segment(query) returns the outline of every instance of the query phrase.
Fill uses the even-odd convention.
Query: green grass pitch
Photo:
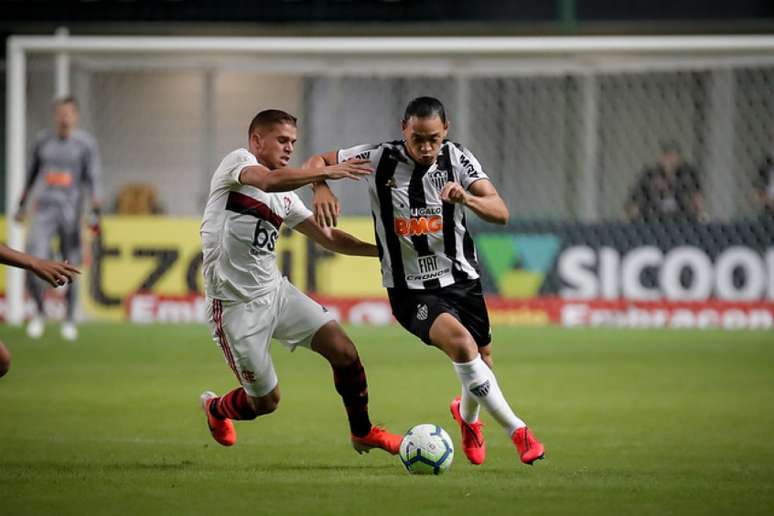
[[[349,446],[344,411],[333,388],[330,369],[321,357],[302,349],[291,354],[277,344],[273,353],[283,395],[278,412],[251,422],[237,423],[238,445],[227,449],[212,442],[197,402],[200,391],[209,388],[221,393],[234,386],[234,379],[203,326],[141,326],[84,324],[78,344],[63,343],[53,325],[41,341],[29,341],[20,330],[0,326],[0,335],[14,353],[10,374],[0,380],[0,514],[207,514],[319,514],[342,515],[422,514],[465,515],[518,514],[655,514],[770,514],[774,505],[774,337],[770,332],[642,331],[495,328],[495,368],[506,396],[547,446],[547,459],[531,467],[521,465],[509,440],[487,415],[483,415],[489,455],[481,468],[469,465],[458,448],[451,470],[438,478],[407,475],[397,458],[376,450],[360,457]],[[447,409],[458,385],[450,363],[436,350],[426,347],[398,327],[384,329],[350,328],[369,375],[372,419],[399,433],[420,422],[445,426],[459,447],[459,433]]]

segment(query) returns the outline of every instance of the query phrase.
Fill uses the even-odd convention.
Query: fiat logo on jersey
[[[436,215],[428,217],[424,216],[408,218],[396,218],[394,224],[395,233],[401,236],[412,236],[423,235],[440,232],[443,228],[443,220],[441,216]]]

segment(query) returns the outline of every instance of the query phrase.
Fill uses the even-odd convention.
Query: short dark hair
[[[258,127],[264,127],[276,124],[288,124],[295,127],[297,124],[297,118],[284,111],[275,109],[267,109],[269,110],[264,110],[255,115],[249,126],[248,132],[248,136],[252,134]]]
[[[79,108],[77,100],[74,96],[70,95],[65,96],[59,97],[54,100],[54,107],[62,105],[69,104],[73,105],[77,109]]]
[[[436,98],[427,96],[421,96],[410,101],[405,110],[403,121],[406,122],[412,117],[423,118],[431,118],[437,115],[445,125],[447,121],[445,109],[441,101]]]

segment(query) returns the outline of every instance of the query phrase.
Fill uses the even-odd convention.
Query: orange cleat
[[[536,460],[540,460],[544,458],[544,446],[538,441],[527,427],[517,428],[512,435],[512,440],[516,447],[519,453],[521,461],[525,464],[532,465]]]
[[[453,417],[460,427],[462,438],[462,447],[464,453],[472,465],[480,465],[484,462],[486,454],[486,444],[481,429],[484,424],[479,421],[472,423],[468,423],[462,419],[459,408],[461,398],[458,396],[451,402],[450,409]]]
[[[231,446],[235,444],[237,436],[232,422],[229,418],[224,419],[220,419],[213,416],[210,410],[210,406],[218,396],[210,391],[205,391],[200,395],[201,405],[207,417],[207,423],[211,434],[215,441],[224,446]]]
[[[368,434],[360,437],[351,434],[351,440],[353,448],[360,454],[367,453],[374,448],[379,448],[384,450],[393,455],[397,455],[399,452],[400,444],[402,440],[402,436],[388,432],[386,429],[373,425]]]

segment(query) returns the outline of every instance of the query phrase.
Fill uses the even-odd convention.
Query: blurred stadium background
[[[8,111],[6,164],[6,201],[15,206],[29,145],[39,129],[50,126],[51,98],[69,92],[81,101],[82,127],[96,135],[104,161],[104,198],[108,214],[102,241],[93,241],[81,318],[170,322],[202,320],[195,225],[207,194],[209,175],[224,154],[245,142],[245,125],[254,111],[274,106],[296,113],[301,120],[297,164],[312,152],[398,137],[401,109],[414,95],[435,95],[447,104],[452,123],[451,138],[464,143],[479,157],[510,207],[513,221],[505,231],[475,224],[484,277],[496,320],[517,324],[536,324],[766,328],[774,327],[774,268],[772,212],[761,209],[764,196],[773,205],[772,152],[774,148],[774,62],[771,38],[743,35],[767,28],[770,13],[764,2],[700,9],[678,2],[662,12],[655,3],[633,2],[626,10],[612,3],[559,1],[551,5],[461,6],[454,2],[268,2],[258,6],[179,2],[75,2],[75,11],[51,2],[8,2],[20,20],[6,23],[10,55],[23,55],[24,107]],[[345,321],[385,323],[391,320],[383,300],[375,263],[324,255],[288,234],[281,264],[293,281],[339,308]],[[695,216],[653,221],[627,218],[625,207],[644,168],[655,166],[665,142],[672,143],[696,170],[705,209]],[[233,40],[186,40],[201,51],[163,51],[166,42],[138,37],[161,34],[249,35],[270,37],[383,35],[405,39],[363,40],[339,46],[298,39],[299,51],[266,51],[258,39],[241,46]],[[361,185],[341,183],[335,189],[344,201],[345,226],[366,237],[371,233],[367,198]],[[56,29],[56,18],[72,22],[55,37],[25,40],[22,33]],[[8,307],[20,305],[20,273],[10,271]],[[412,37],[454,35],[432,45]],[[479,39],[511,33],[536,39]],[[7,88],[7,101],[18,107],[20,99]],[[85,39],[94,33],[127,39]],[[251,30],[243,18],[264,22]],[[51,311],[62,311],[56,297],[51,298]],[[9,319],[18,322],[23,315],[19,308]],[[652,35],[663,30],[682,37]],[[355,271],[362,281],[347,281]],[[565,37],[590,32],[579,40]]]
[[[89,240],[79,315],[85,324],[78,347],[68,348],[55,336],[34,344],[15,325],[32,312],[32,302],[23,299],[19,272],[0,274],[0,335],[15,354],[14,369],[0,387],[0,515],[7,499],[11,513],[82,513],[79,499],[94,513],[201,513],[207,510],[245,510],[245,504],[224,495],[237,471],[244,500],[279,513],[340,513],[341,504],[353,502],[354,513],[405,511],[395,492],[430,513],[511,512],[515,488],[528,514],[619,513],[622,506],[646,514],[768,513],[772,500],[774,415],[771,351],[774,307],[774,7],[769,1],[542,1],[280,0],[253,2],[102,0],[57,2],[0,0],[0,35],[5,43],[0,150],[0,240],[23,243],[24,227],[11,224],[33,137],[50,124],[53,97],[71,92],[81,105],[81,127],[95,135],[102,153],[105,218],[101,237]],[[224,154],[244,144],[248,121],[260,109],[282,108],[300,117],[296,165],[316,151],[397,138],[405,102],[418,95],[435,95],[447,105],[452,137],[475,152],[509,206],[512,220],[504,229],[471,219],[498,343],[504,390],[525,395],[519,403],[539,427],[556,459],[532,478],[514,475],[503,444],[492,444],[491,476],[475,477],[458,457],[454,479],[429,489],[405,482],[384,456],[372,470],[293,433],[307,403],[325,431],[340,423],[335,402],[318,392],[330,381],[315,359],[277,358],[289,399],[302,400],[266,429],[244,426],[246,453],[226,464],[216,449],[191,451],[209,438],[187,405],[203,387],[228,388],[232,382],[203,326],[198,227],[212,172]],[[329,255],[288,231],[280,241],[280,266],[295,284],[318,298],[354,327],[381,413],[396,430],[424,420],[445,421],[448,392],[427,388],[445,382],[438,356],[427,361],[432,380],[423,381],[426,350],[393,325],[375,261]],[[696,169],[705,208],[693,216],[629,217],[626,208],[644,169],[656,165],[667,143]],[[343,228],[372,241],[368,200],[362,184],[334,184],[344,208]],[[293,483],[308,482],[312,470],[319,490],[361,490],[329,498],[289,490]],[[475,478],[486,478],[488,501],[455,501]],[[311,446],[303,460],[281,452],[278,443]],[[47,308],[54,321],[64,313],[62,298],[51,292]],[[250,491],[252,477],[273,488],[273,497]],[[296,51],[260,50],[265,43],[300,45]],[[379,343],[399,346],[406,370]],[[427,404],[405,405],[419,391],[428,393]],[[225,491],[203,496],[202,481]],[[114,408],[101,397],[106,387],[116,399]],[[377,479],[371,500],[361,488]],[[182,487],[174,499],[162,484]],[[42,410],[29,409],[38,399],[50,402]],[[82,436],[86,424],[97,428],[95,436]],[[337,38],[360,38],[337,48]],[[170,52],[171,37],[184,49]]]
[[[104,196],[108,214],[102,241],[93,241],[81,318],[168,322],[202,320],[195,226],[207,193],[209,175],[225,152],[244,144],[245,124],[253,112],[272,106],[297,114],[301,120],[297,164],[312,152],[398,137],[400,111],[409,99],[424,93],[444,100],[452,120],[451,138],[464,143],[479,157],[510,207],[512,218],[507,230],[475,225],[484,276],[496,321],[531,324],[769,328],[774,327],[774,262],[771,215],[762,216],[761,199],[774,197],[771,154],[774,142],[772,38],[743,35],[766,29],[770,13],[762,2],[697,10],[680,1],[662,13],[655,3],[635,2],[626,10],[612,3],[559,1],[550,5],[462,6],[452,2],[373,2],[276,2],[228,7],[206,2],[75,2],[72,14],[58,2],[8,2],[20,20],[4,24],[11,50],[24,56],[22,122],[6,106],[7,142],[18,142],[6,150],[6,202],[15,206],[29,145],[39,129],[50,126],[51,98],[69,91],[81,101],[82,127],[96,135],[104,161]],[[320,254],[296,237],[285,238],[282,267],[294,282],[340,309],[344,321],[385,323],[391,320],[383,300],[375,263]],[[671,142],[697,171],[705,209],[692,220],[676,217],[654,222],[627,219],[625,207],[644,168],[655,166],[664,142]],[[285,37],[313,34],[321,36],[404,36],[404,40],[361,40],[356,52],[308,40],[295,52],[262,50],[259,39],[226,51],[165,51],[142,37],[161,33]],[[361,185],[341,183],[335,189],[344,201],[345,226],[364,237],[371,234],[367,200]],[[53,39],[24,40],[24,33],[57,29],[52,19],[71,20]],[[10,272],[7,308],[20,305],[20,273]],[[430,45],[412,37],[454,35]],[[483,41],[480,35],[533,37]],[[113,51],[100,47],[112,37],[137,34],[111,43]],[[199,40],[193,45],[216,46],[228,40]],[[62,311],[54,295],[50,311]],[[23,315],[19,308],[9,319],[18,322]],[[263,21],[252,29],[242,19]],[[107,40],[83,39],[96,34],[109,36]],[[653,36],[661,30],[683,37]],[[20,104],[7,88],[8,103]],[[348,281],[354,270],[363,281]]]

